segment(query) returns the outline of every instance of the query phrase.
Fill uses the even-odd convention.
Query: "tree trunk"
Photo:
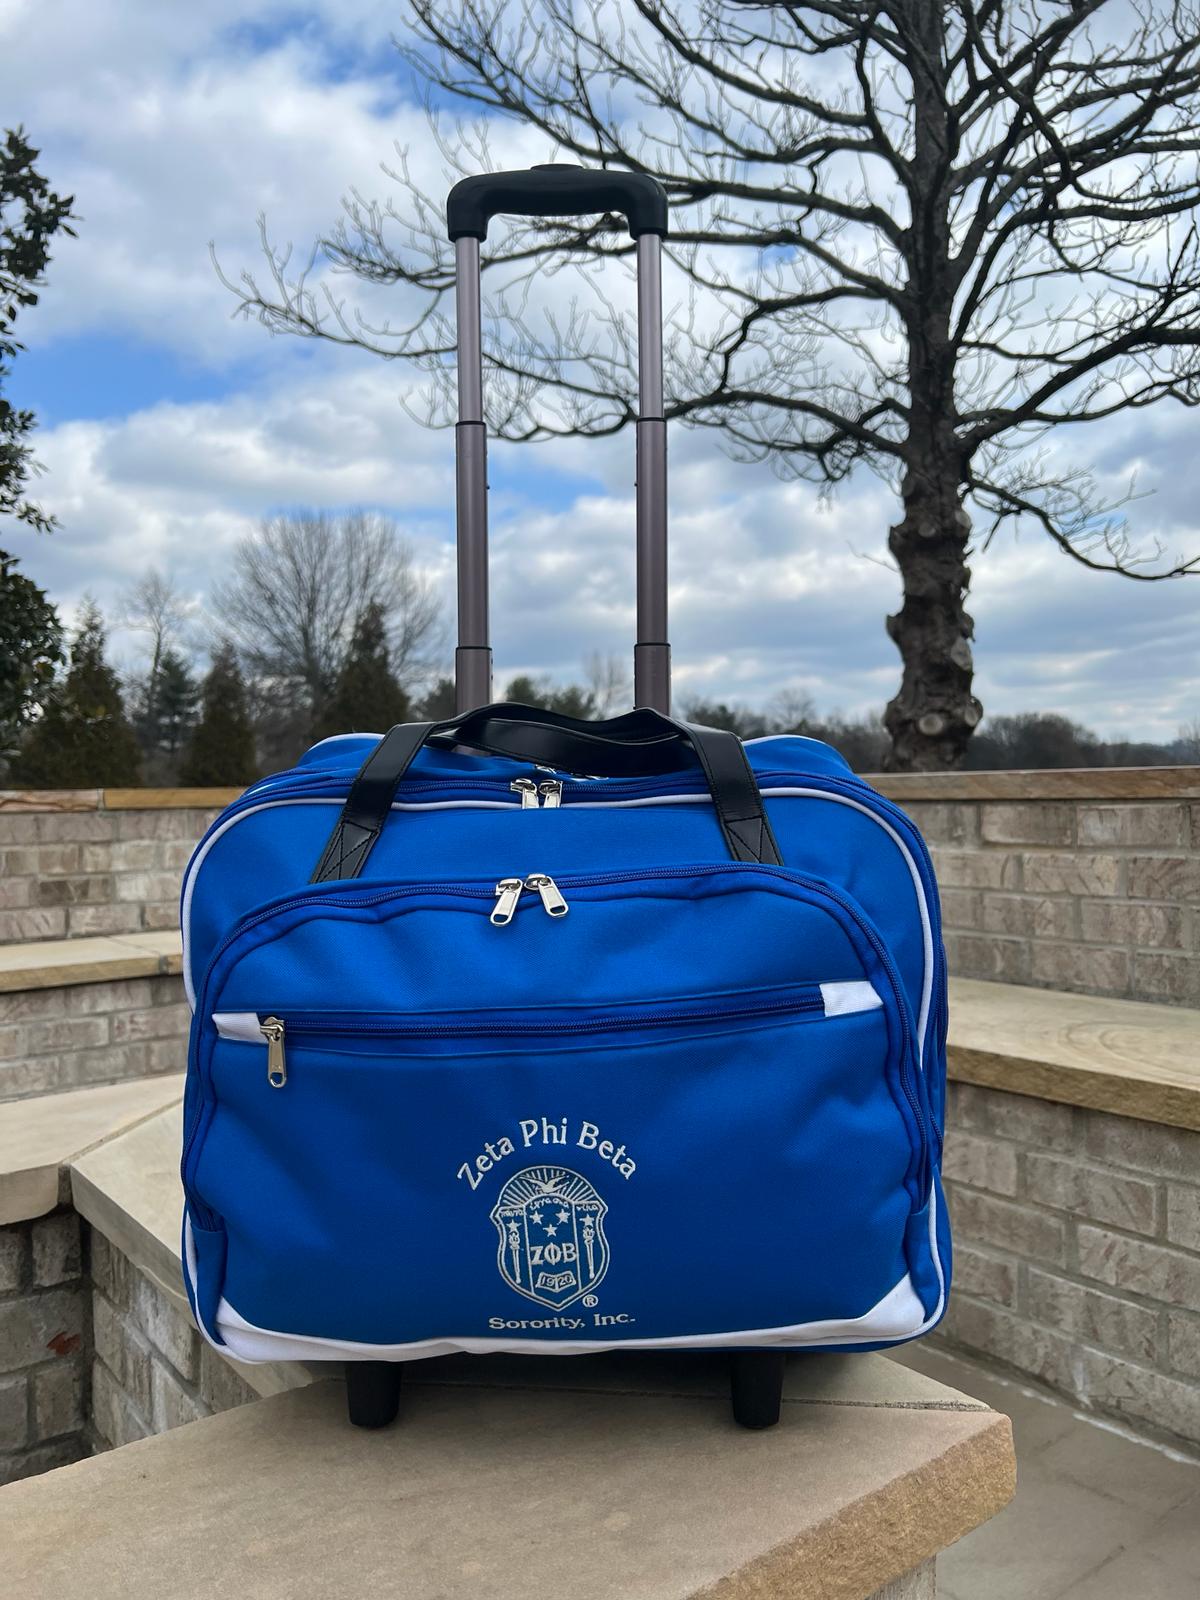
[[[983,710],[971,691],[973,622],[963,606],[971,575],[965,559],[971,520],[961,505],[957,473],[931,462],[922,469],[909,469],[903,484],[903,518],[889,532],[889,546],[902,575],[904,595],[901,610],[888,618],[887,628],[903,659],[901,690],[887,707],[884,720],[893,742],[886,766],[893,771],[939,770],[959,765]]]
[[[983,711],[971,692],[973,622],[963,606],[971,575],[965,561],[970,521],[961,503],[967,465],[958,437],[955,380],[956,354],[951,329],[957,278],[953,259],[949,179],[959,136],[948,114],[945,11],[940,6],[918,3],[908,19],[914,43],[909,59],[914,109],[913,216],[906,237],[909,357],[908,462],[902,486],[903,518],[889,532],[889,545],[903,579],[903,604],[886,623],[903,661],[902,687],[885,711],[885,724],[892,738],[888,770],[935,770],[958,766]]]

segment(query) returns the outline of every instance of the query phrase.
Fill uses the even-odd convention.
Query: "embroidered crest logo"
[[[602,1223],[608,1208],[591,1184],[576,1172],[560,1166],[534,1166],[517,1173],[506,1182],[491,1213],[499,1235],[498,1266],[503,1279],[517,1292],[553,1310],[561,1310],[596,1287],[604,1276],[611,1258]]]

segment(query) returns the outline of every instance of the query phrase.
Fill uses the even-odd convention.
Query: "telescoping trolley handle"
[[[639,400],[636,439],[637,640],[635,648],[635,704],[667,712],[670,707],[670,660],[667,633],[667,553],[666,442],[663,400],[661,241],[668,231],[666,193],[654,179],[644,175],[553,165],[468,177],[452,188],[447,205],[447,235],[455,243],[458,368],[458,420],[456,434],[458,574],[457,710],[464,713],[492,700],[488,589],[486,432],[483,418],[480,248],[491,218],[499,214],[522,216],[571,216],[621,211],[637,244]]]

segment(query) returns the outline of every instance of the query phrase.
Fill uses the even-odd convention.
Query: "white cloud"
[[[237,539],[278,506],[371,504],[394,511],[450,597],[453,438],[420,430],[397,402],[413,377],[370,358],[267,339],[260,329],[230,323],[231,300],[212,272],[206,245],[214,238],[228,270],[257,265],[256,212],[267,211],[274,237],[304,247],[335,218],[340,197],[355,184],[369,197],[394,192],[379,168],[397,142],[411,144],[418,170],[435,194],[444,180],[422,112],[401,94],[384,42],[401,18],[385,0],[323,0],[303,27],[286,6],[219,0],[187,7],[150,0],[0,0],[0,94],[8,120],[24,120],[55,184],[78,192],[81,238],[57,251],[50,289],[27,330],[32,341],[78,331],[145,340],[221,368],[236,359],[258,364],[259,381],[209,403],[159,404],[103,421],[66,421],[38,437],[48,474],[38,491],[63,524],[49,541],[4,530],[31,574],[69,605],[88,587],[109,604],[149,564],[168,566],[192,593],[206,593]],[[712,433],[675,431],[672,442],[673,637],[679,694],[764,702],[784,686],[808,689],[821,706],[851,712],[881,706],[897,685],[900,665],[882,625],[898,598],[898,579],[886,564],[886,529],[896,510],[889,490],[866,477],[826,508],[809,489],[727,461]],[[1165,737],[1200,710],[1199,579],[1155,587],[1082,572],[1038,537],[1003,535],[973,562],[979,693],[989,710],[1061,709],[1107,732]],[[500,681],[523,669],[573,675],[589,650],[626,654],[633,637],[632,439],[494,452],[494,637]],[[1060,455],[1096,459],[1115,488],[1135,465],[1157,497],[1130,507],[1131,528],[1176,548],[1197,547],[1191,415],[1160,410],[1059,440]],[[495,159],[518,164],[547,154],[532,134],[507,128],[493,145]],[[566,273],[544,287],[560,309],[577,287]],[[374,297],[340,279],[357,304]],[[389,291],[386,305],[399,315],[404,298]]]
[[[89,587],[109,606],[148,564],[167,566],[190,592],[202,596],[221,573],[233,542],[278,506],[370,504],[392,510],[452,604],[453,440],[449,431],[429,433],[407,418],[397,399],[398,373],[381,363],[347,357],[324,370],[203,405],[161,405],[120,420],[64,423],[41,438],[48,474],[42,497],[64,524],[49,540],[22,534],[15,542],[29,573],[68,603]],[[900,665],[882,624],[898,598],[898,578],[885,562],[885,534],[894,506],[887,489],[869,480],[825,507],[808,486],[780,483],[764,469],[738,466],[713,450],[712,435],[677,432],[672,457],[672,631],[678,695],[765,702],[784,688],[805,688],[822,707],[854,712],[880,707],[895,689]],[[1142,585],[1078,569],[1040,538],[1002,536],[977,559],[970,607],[976,619],[979,694],[990,711],[1063,709],[1106,732],[1169,738],[1200,703],[1200,658],[1192,583]],[[521,670],[574,676],[591,650],[627,657],[634,633],[633,534],[630,440],[590,445],[586,454],[604,488],[568,496],[564,509],[550,510],[537,493],[572,481],[558,469],[581,462],[579,445],[494,449],[493,526],[493,637],[500,683]],[[511,487],[519,472],[529,488]]]

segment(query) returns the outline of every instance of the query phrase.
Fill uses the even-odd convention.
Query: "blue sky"
[[[295,7],[212,0],[197,8],[145,0],[0,0],[0,97],[5,123],[23,122],[53,183],[78,195],[79,239],[61,243],[42,304],[27,320],[10,394],[40,412],[41,498],[63,524],[49,540],[0,521],[0,540],[68,611],[90,589],[110,611],[147,566],[161,566],[202,603],[238,539],[278,507],[370,505],[393,512],[432,578],[452,597],[452,435],[420,428],[400,402],[419,399],[419,377],[368,355],[277,337],[238,320],[209,260],[210,240],[229,274],[259,264],[256,216],[265,211],[274,237],[304,250],[332,222],[349,187],[381,200],[399,192],[380,169],[404,146],[432,193],[447,183],[411,85],[389,42],[403,8],[373,0]],[[809,691],[821,708],[854,712],[880,707],[896,687],[899,663],[882,627],[899,589],[886,560],[886,529],[896,510],[890,487],[864,475],[826,506],[812,490],[726,459],[709,432],[672,435],[673,635],[679,697],[716,695],[762,705],[783,689]],[[1058,709],[1113,735],[1167,737],[1200,714],[1200,579],[1154,586],[1083,573],[1032,532],[1003,535],[973,562],[978,690],[988,710]],[[494,451],[494,638],[499,673],[546,672],[569,679],[590,651],[625,654],[632,634],[632,439]],[[1175,548],[1199,544],[1194,413],[1137,413],[1060,447],[1123,483],[1132,470],[1148,496],[1131,509],[1136,533]],[[490,130],[494,160],[516,166],[554,155],[522,128],[499,125]],[[113,648],[133,666],[137,639],[117,631]]]

